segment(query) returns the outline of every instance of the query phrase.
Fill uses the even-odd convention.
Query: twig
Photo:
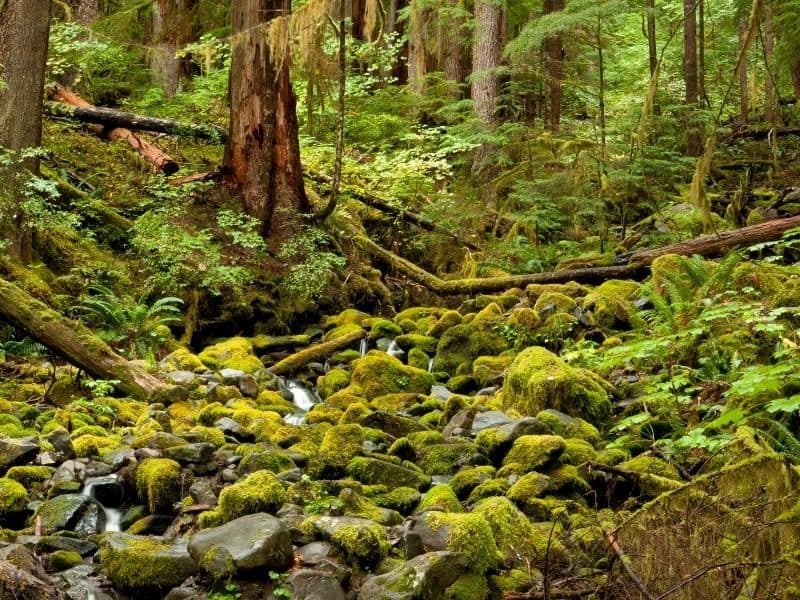
[[[645,585],[632,569],[626,559],[613,533],[604,529],[603,528],[603,533],[620,562],[625,573],[634,585],[642,594],[647,600],[657,600],[655,596],[651,594]]]

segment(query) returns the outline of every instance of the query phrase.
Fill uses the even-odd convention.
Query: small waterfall
[[[359,351],[361,356],[363,357],[367,353],[368,347],[368,343],[366,339],[364,338],[365,339],[361,339],[360,344]]]
[[[295,412],[285,416],[284,421],[290,424],[299,425],[304,422],[306,413],[316,404],[321,401],[315,392],[306,388],[297,381],[287,381],[286,386],[292,395],[294,404],[297,409]]]
[[[387,349],[386,353],[393,357],[398,358],[405,355],[405,350],[404,352],[393,338]]]
[[[435,360],[434,358],[430,358],[428,362],[427,369],[427,370],[429,373],[433,371],[434,361]]]
[[[83,495],[89,496],[97,500],[94,488],[99,485],[106,484],[116,484],[117,480],[117,476],[115,474],[95,477],[90,477],[86,479],[84,486],[80,493]],[[121,531],[120,523],[122,517],[122,513],[121,509],[108,507],[98,500],[105,512],[106,521],[105,532],[117,532]]]

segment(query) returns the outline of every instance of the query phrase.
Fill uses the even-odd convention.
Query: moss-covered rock
[[[354,362],[351,378],[352,383],[359,386],[364,392],[366,398],[370,400],[385,394],[404,392],[428,394],[435,381],[434,375],[426,371],[405,365],[398,359],[379,352],[371,352],[364,357]]]
[[[424,495],[416,510],[417,514],[430,510],[434,510],[442,512],[465,512],[452,487],[446,484],[442,484],[431,487]]]
[[[523,415],[534,416],[544,409],[553,408],[571,415],[583,417],[596,422],[603,422],[611,415],[612,407],[608,394],[601,379],[589,371],[569,366],[561,359],[544,348],[538,347],[530,347],[520,353],[514,360],[509,368],[502,394],[503,403],[505,408],[514,410]]]
[[[359,327],[366,326],[371,318],[368,314],[353,308],[349,308],[336,315],[327,317],[323,323],[323,327],[327,329],[332,329],[344,325],[358,325]]]
[[[643,325],[643,321],[636,313],[632,303],[640,294],[641,286],[636,282],[625,280],[609,280],[600,285],[584,298],[582,304],[583,310],[591,313],[594,323],[605,330],[629,328],[635,328]]]
[[[446,310],[436,322],[429,327],[425,334],[432,337],[439,338],[448,329],[462,322],[462,316],[460,312],[453,310]]]
[[[482,515],[473,513],[447,513],[436,511],[429,511],[420,517],[424,524],[430,531],[446,541],[446,548],[440,548],[464,554],[467,558],[469,569],[477,573],[482,574],[500,564],[502,556],[498,550],[491,526]]]
[[[448,483],[458,498],[464,501],[476,487],[494,477],[496,470],[493,466],[487,465],[472,467],[463,469],[457,472]]]
[[[339,497],[342,512],[346,515],[368,519],[384,526],[391,526],[400,524],[403,520],[402,515],[397,511],[379,506],[368,499],[360,495],[351,488],[345,488],[340,492]]]
[[[576,301],[571,297],[559,292],[544,292],[536,300],[533,308],[541,317],[551,313],[572,313],[575,309],[577,305]]]
[[[513,361],[514,356],[509,354],[497,357],[491,356],[478,357],[472,364],[472,373],[479,386],[484,387],[499,383],[502,379],[506,371]]]
[[[545,495],[550,483],[548,476],[534,471],[521,476],[517,480],[507,491],[506,496],[518,506],[527,514],[526,508],[531,500]]]
[[[182,496],[184,488],[188,490],[190,482],[184,481],[179,463],[172,459],[148,458],[139,463],[136,470],[136,478],[137,490],[141,498],[146,502],[151,513],[171,512],[172,507]]]
[[[254,354],[251,340],[243,337],[235,337],[205,348],[198,356],[203,364],[214,370],[219,370],[227,368],[240,370],[246,373],[253,373],[263,368],[263,364]]]
[[[49,570],[59,572],[69,569],[81,564],[83,561],[81,556],[78,552],[67,550],[58,550],[49,555],[48,560],[48,566]]]
[[[536,417],[541,422],[545,423],[553,434],[566,438],[577,438],[582,439],[592,444],[598,444],[601,440],[601,435],[598,429],[593,425],[585,420],[578,417],[571,416],[554,409],[545,409],[537,414]]]
[[[553,464],[559,458],[566,448],[565,440],[559,436],[545,435],[527,435],[516,438],[504,461],[504,466],[511,464],[519,465],[523,472],[539,470]]]
[[[564,496],[575,494],[582,494],[588,491],[590,488],[589,484],[583,479],[577,467],[573,465],[561,465],[556,468],[548,472],[549,481],[547,491],[549,493]]]
[[[428,354],[430,354],[436,351],[437,339],[433,337],[415,333],[399,335],[395,340],[395,341],[401,349],[407,352],[415,348],[419,349]]]
[[[0,479],[0,515],[12,512],[20,511],[24,509],[28,500],[28,495],[25,486],[14,480],[4,477]]]
[[[208,515],[200,523],[205,526],[220,525],[243,516],[260,512],[274,514],[284,502],[286,497],[286,492],[282,483],[269,471],[263,470],[251,474],[239,481],[223,489],[220,494],[218,508],[214,511],[208,511]]]
[[[422,496],[418,490],[414,488],[405,486],[400,486],[388,491],[375,494],[372,498],[377,505],[394,510],[403,515],[407,515],[411,514],[419,503]]]
[[[485,576],[474,573],[466,573],[460,577],[450,586],[445,591],[444,600],[486,600],[490,597],[491,591],[489,584]]]
[[[119,448],[119,441],[113,437],[92,435],[82,435],[72,441],[74,450],[77,457],[88,457],[101,455]]]
[[[597,462],[597,452],[589,442],[578,438],[569,438],[565,440],[566,449],[561,458],[562,462],[577,466],[587,462]]]
[[[502,327],[498,325],[499,321],[481,320],[475,318],[471,322],[459,324],[448,329],[443,333],[437,346],[433,370],[454,373],[461,364],[469,368],[474,360],[480,356],[497,356],[510,347],[509,339],[503,335]]]
[[[161,369],[189,371],[196,373],[202,373],[208,368],[204,365],[202,360],[196,355],[190,352],[188,349],[181,347],[168,354],[160,363]]]
[[[318,516],[309,519],[301,525],[301,530],[308,531],[315,531],[328,540],[342,552],[346,559],[366,567],[371,568],[387,556],[390,546],[385,528],[370,520],[354,517],[345,516],[341,517],[325,516]]]
[[[308,470],[317,477],[334,479],[342,476],[349,461],[362,452],[365,439],[365,435],[361,426],[357,424],[335,425],[326,431],[319,447],[318,455],[313,458],[309,465]]]
[[[30,487],[36,484],[41,483],[49,479],[53,474],[55,470],[53,467],[45,466],[16,466],[9,469],[5,476],[9,479],[16,481],[25,486]]]
[[[454,441],[446,443],[427,445],[417,450],[418,459],[417,463],[424,472],[430,475],[446,475],[454,473],[464,466],[469,466],[479,464],[484,464],[488,461],[480,455],[475,444],[469,441]]]
[[[114,533],[104,537],[100,549],[100,563],[110,579],[117,587],[127,590],[167,589],[179,585],[188,577],[198,572],[198,567],[187,552],[187,542],[181,539],[171,540],[154,536],[138,536],[121,533]]]
[[[349,461],[346,470],[347,474],[359,481],[366,484],[380,484],[393,487],[398,486],[410,487],[419,490],[426,490],[431,485],[431,478],[426,474],[410,464],[402,465],[375,457],[364,457],[358,456]]]
[[[317,377],[317,389],[323,399],[327,398],[337,392],[347,387],[350,382],[350,373],[340,368],[334,368],[324,375]]]

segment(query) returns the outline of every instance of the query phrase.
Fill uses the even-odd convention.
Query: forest
[[[0,600],[783,600],[800,599],[800,32],[800,0],[0,0]]]

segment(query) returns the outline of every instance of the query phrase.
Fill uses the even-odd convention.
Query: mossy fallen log
[[[573,269],[541,273],[501,276],[497,277],[444,280],[409,261],[383,248],[365,236],[358,236],[354,241],[364,252],[440,296],[499,292],[516,287],[523,288],[530,284],[566,283],[572,281],[583,283],[600,283],[609,279],[640,278],[646,275],[653,260],[665,254],[715,256],[737,247],[779,239],[785,232],[800,225],[800,215],[792,217],[770,221],[734,230],[706,235],[654,249],[645,249],[618,255],[614,265],[609,266]]]
[[[257,335],[251,339],[255,351],[262,352],[267,352],[302,346],[308,346],[311,342],[311,336],[304,334],[277,336]]]
[[[73,106],[57,102],[44,102],[44,114],[51,117],[81,121],[79,122],[99,124],[111,128],[124,128],[140,131],[148,131],[206,140],[221,144],[226,142],[228,134],[227,129],[214,125],[187,123],[180,122],[169,119],[151,117],[118,111],[113,109],[93,106]]]
[[[142,399],[148,399],[154,391],[164,386],[163,382],[114,352],[111,348],[80,323],[65,318],[9,281],[0,278],[0,318],[22,331],[96,378],[108,380],[118,380],[120,389],[132,396]]]
[[[358,330],[319,344],[314,345],[304,349],[280,361],[267,369],[271,373],[282,376],[291,374],[299,370],[311,362],[318,361],[326,358],[335,352],[347,348],[365,337],[367,333],[365,330]]]

